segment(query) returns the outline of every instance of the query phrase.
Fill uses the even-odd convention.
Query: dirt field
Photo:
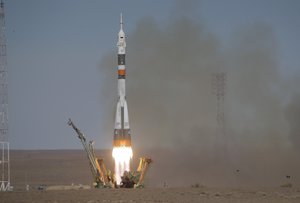
[[[147,188],[145,189],[138,189],[134,190],[128,189],[120,189],[116,190],[104,189],[77,190],[63,191],[31,191],[27,192],[23,191],[17,191],[5,193],[0,193],[0,201],[4,203],[41,202],[53,203],[56,202],[82,202],[91,203],[98,202],[115,203],[128,202],[132,203],[155,202],[176,202],[180,203],[187,202],[220,202],[224,203],[229,202],[270,202],[274,203],[295,202],[300,202],[300,190],[294,189],[279,188],[273,189],[246,189],[202,188]]]
[[[176,185],[170,185],[169,179],[164,179],[162,177],[166,176],[163,170],[160,178],[154,178],[155,174],[159,170],[153,165],[148,174],[146,181],[148,188],[142,189],[91,189],[44,191],[39,191],[37,188],[42,185],[48,186],[59,185],[91,185],[91,179],[90,170],[83,150],[60,150],[56,151],[11,151],[11,183],[15,189],[12,192],[0,193],[0,203],[43,202],[51,203],[58,202],[105,202],[109,203],[116,202],[273,202],[300,202],[300,188],[294,184],[292,187],[280,187],[280,185],[275,185],[271,187],[251,186],[246,187],[236,185],[225,187],[202,186],[201,184],[194,184],[193,187],[189,184],[184,183],[180,186]],[[97,154],[104,158],[108,169],[112,167],[110,151],[97,151]],[[153,163],[163,168],[159,161]],[[29,191],[25,191],[26,185],[30,186]],[[195,182],[199,180],[195,175]],[[161,179],[161,183],[157,181]]]

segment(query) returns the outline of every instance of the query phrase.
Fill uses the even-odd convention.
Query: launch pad
[[[85,136],[74,124],[70,118],[68,124],[74,129],[78,136],[86,152],[89,162],[92,174],[94,179],[93,182],[93,186],[96,188],[140,188],[144,187],[144,178],[146,173],[149,166],[152,161],[151,158],[144,157],[140,158],[139,166],[135,172],[125,170],[121,177],[119,185],[116,180],[115,174],[109,170],[106,169],[103,159],[96,157],[93,146],[94,141],[87,141]]]

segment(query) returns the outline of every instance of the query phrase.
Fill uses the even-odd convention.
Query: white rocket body
[[[118,41],[117,45],[118,49],[118,99],[116,113],[115,121],[114,140],[114,146],[120,147],[123,146],[131,146],[131,139],[129,122],[128,109],[126,99],[126,95],[125,82],[126,76],[125,59],[126,49],[125,34],[123,30],[123,22],[122,15],[121,13],[120,24],[120,30],[118,34]]]

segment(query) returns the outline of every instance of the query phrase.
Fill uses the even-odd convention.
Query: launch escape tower
[[[1,0],[0,3],[0,191],[6,191],[11,189],[10,182],[10,166],[9,153],[8,130],[8,98],[7,75],[7,68],[6,49],[5,26],[5,21],[4,4],[3,0]]]

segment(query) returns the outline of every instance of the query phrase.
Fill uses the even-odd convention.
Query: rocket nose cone
[[[123,30],[121,29],[118,34],[120,38],[121,37],[125,37],[125,34]]]

